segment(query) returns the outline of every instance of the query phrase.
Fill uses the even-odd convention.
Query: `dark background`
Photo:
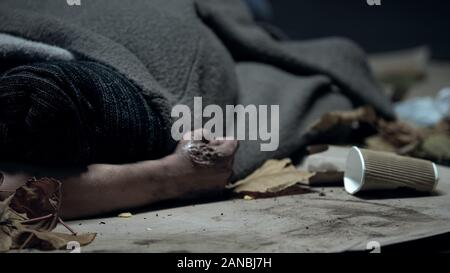
[[[272,23],[279,27],[293,39],[304,39],[328,36],[343,36],[353,39],[370,52],[376,52],[401,49],[421,45],[428,45],[432,48],[433,57],[443,59],[450,59],[450,0],[381,0],[382,6],[369,6],[365,0],[270,0],[272,7]]]

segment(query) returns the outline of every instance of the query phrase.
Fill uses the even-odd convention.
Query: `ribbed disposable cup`
[[[367,150],[356,147],[352,147],[347,157],[346,166],[344,177],[344,183],[345,189],[348,193],[353,194],[364,191],[379,190],[389,190],[401,188],[407,188],[414,189],[421,192],[431,192],[436,188],[439,178],[436,165],[432,162],[425,160],[402,156],[391,153]]]

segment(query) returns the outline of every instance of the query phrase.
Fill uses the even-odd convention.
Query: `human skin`
[[[99,164],[88,165],[83,171],[74,170],[58,171],[41,169],[30,171],[22,171],[19,165],[14,171],[2,171],[4,178],[0,186],[0,192],[12,192],[21,186],[31,177],[54,177],[60,179],[62,183],[62,192],[61,215],[63,219],[83,218],[120,210],[145,206],[160,201],[194,196],[207,193],[223,191],[232,173],[232,166],[235,153],[238,147],[238,142],[234,140],[215,139],[211,141],[201,140],[187,140],[183,139],[179,143],[175,152],[161,159],[145,161],[121,165]],[[197,134],[205,131],[197,130],[192,133]]]

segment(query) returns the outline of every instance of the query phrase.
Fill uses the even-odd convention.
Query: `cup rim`
[[[435,191],[439,182],[440,179],[439,174],[438,168],[436,164],[433,161],[432,163],[435,175],[435,183],[434,183],[432,191]]]
[[[346,162],[346,166],[344,174],[344,187],[347,192],[351,194],[354,194],[360,191],[364,184],[365,178],[365,163],[364,158],[361,151],[358,147],[354,146],[350,150]]]

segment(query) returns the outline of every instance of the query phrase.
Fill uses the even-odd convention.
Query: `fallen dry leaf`
[[[361,107],[351,111],[336,111],[325,114],[317,121],[310,127],[309,131],[321,132],[325,132],[330,130],[339,126],[351,126],[356,123],[360,123],[362,122],[371,124],[375,124],[378,118],[373,108],[365,106],[367,107]]]
[[[89,244],[95,239],[96,235],[95,233],[75,234],[68,234],[56,232],[49,232],[25,229],[21,231],[14,243],[13,248],[17,249],[21,247],[30,236],[33,233],[32,239],[27,243],[27,248],[34,248],[42,250],[53,250],[62,249],[66,247],[68,243],[74,241],[78,242],[80,246],[84,246]]]
[[[38,219],[43,218],[42,220],[29,223],[28,228],[33,224],[33,229],[45,230],[49,231],[54,229],[58,223],[59,219],[59,214],[61,199],[61,183],[57,180],[49,178],[43,178],[38,180],[34,178],[28,180],[25,185],[16,190],[11,201],[10,207],[15,211],[22,214],[25,214],[28,219]]]
[[[299,187],[293,187],[300,183],[309,181],[307,180],[315,174],[298,170],[294,167],[289,159],[285,159],[283,160],[268,160],[257,170],[246,178],[229,187],[229,188],[233,188],[233,191],[238,194],[242,194],[253,197],[265,197],[288,194],[288,189],[292,189],[292,194],[296,193],[300,188],[302,192],[307,192],[307,189]]]
[[[15,212],[9,207],[12,197],[11,195],[10,197],[0,203],[0,252],[4,252],[9,250],[13,244],[13,239],[23,227],[20,223],[22,220],[27,219],[22,215]]]
[[[331,112],[324,115],[314,124],[310,127],[310,132],[318,132],[325,133],[330,132],[336,128],[341,128],[345,127],[349,128],[356,133],[359,128],[363,128],[366,130],[368,135],[365,136],[368,146],[379,149],[385,149],[392,150],[392,147],[397,153],[406,154],[415,149],[416,146],[420,144],[424,137],[422,131],[404,122],[398,121],[386,121],[379,117],[377,115],[373,108],[368,106],[349,111],[341,111]],[[361,126],[363,124],[370,125],[371,130],[368,130]],[[376,138],[371,138],[377,133]]]
[[[295,170],[295,167],[293,167],[290,159],[285,159],[281,160],[269,160],[264,163],[261,167],[256,170],[251,174],[244,179],[241,180],[230,186],[230,188],[235,188],[241,185],[246,183],[251,180],[259,177],[263,177],[266,175],[274,174],[282,172],[284,170]]]
[[[450,153],[447,148],[449,145],[448,139],[450,139],[450,119],[444,119],[434,127],[430,128],[426,128],[416,127],[406,122],[400,121],[387,121],[377,116],[375,111],[370,107],[363,107],[350,111],[341,111],[331,112],[324,115],[315,123],[310,128],[308,132],[311,133],[332,134],[335,129],[347,128],[351,131],[347,144],[361,145],[363,138],[367,149],[382,151],[393,152],[400,155],[409,156],[431,160],[439,164],[450,165]],[[315,153],[323,150],[325,146],[314,146],[310,152]]]
[[[425,138],[422,144],[415,150],[413,155],[419,157],[431,160],[439,164],[450,165],[450,134],[436,133]]]
[[[407,146],[414,146],[419,144],[424,138],[423,134],[420,129],[415,128],[408,124],[404,122],[398,121],[392,122],[388,122],[381,119],[378,122],[377,127],[380,135],[384,141],[392,145],[398,149],[401,149]]]
[[[254,179],[249,180],[245,183],[235,188],[235,192],[239,193],[244,192],[273,193],[281,191],[294,185],[301,182],[306,182],[314,174],[304,172],[296,171],[289,171],[287,172],[281,172],[264,176],[261,176]]]
[[[3,230],[4,227],[3,226],[0,230],[0,253],[5,252],[11,249],[12,245],[12,242],[11,235],[4,231]]]
[[[28,181],[13,194],[4,201],[0,203],[0,251],[7,251],[11,249],[36,248],[44,250],[52,250],[59,249],[67,245],[68,241],[78,241],[81,245],[90,243],[95,238],[95,234],[77,234],[70,229],[59,217],[59,213],[61,202],[61,183],[55,179],[47,178],[43,178],[38,180],[33,178]],[[65,234],[52,232],[59,222],[68,229],[73,234]]]
[[[377,135],[369,137],[365,140],[366,148],[372,150],[382,151],[391,152],[395,153],[397,151],[396,147],[384,140],[384,138],[378,135]]]

